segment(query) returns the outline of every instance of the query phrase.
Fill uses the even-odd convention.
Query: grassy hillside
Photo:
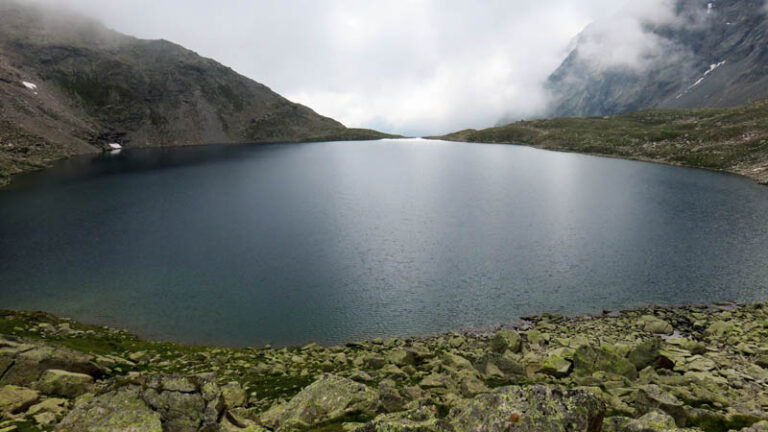
[[[768,185],[768,99],[740,107],[719,109],[671,110],[651,110],[622,115],[587,118],[563,118],[522,121],[503,126],[480,130],[468,129],[436,138],[456,141],[523,144],[545,149],[611,156],[726,171],[747,176]]]

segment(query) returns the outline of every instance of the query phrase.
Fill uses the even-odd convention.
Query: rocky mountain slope
[[[468,129],[436,138],[456,141],[523,144],[545,149],[602,155],[725,171],[747,176],[763,184],[768,184],[768,100],[738,107],[713,109],[650,110],[612,116],[585,118],[557,118],[521,121],[507,125],[480,130]]]
[[[204,58],[187,49],[164,40],[142,40],[115,32],[94,21],[60,10],[46,9],[9,0],[0,0],[0,184],[7,180],[10,174],[44,165],[54,159],[70,155],[98,151],[110,142],[129,146],[155,146],[245,142],[286,142],[343,139],[372,139],[387,136],[374,131],[351,129],[304,106],[290,102],[265,86],[245,77],[210,59]]]
[[[312,431],[321,432],[503,432],[623,432],[726,431],[768,432],[768,303],[750,305],[727,304],[670,308],[658,307],[572,318],[555,315],[529,317],[517,326],[486,334],[447,334],[430,337],[366,341],[335,347],[310,346],[275,349],[270,347],[238,349],[195,347],[141,340],[123,331],[86,325],[42,313],[0,311],[0,430],[11,432],[53,431],[278,432]]]
[[[651,108],[687,108],[736,106],[768,98],[768,7],[764,0],[674,0],[670,17],[657,10],[647,11],[632,20],[614,17],[591,25],[577,38],[575,47],[567,58],[548,80],[548,87],[554,98],[548,114],[553,117],[582,117],[622,113]],[[653,2],[661,8],[665,2]]]

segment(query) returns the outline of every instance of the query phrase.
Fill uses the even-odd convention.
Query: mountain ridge
[[[62,10],[20,4],[13,0],[0,0],[0,185],[8,181],[12,174],[42,167],[57,159],[78,154],[97,152],[113,141],[127,147],[170,146],[218,143],[294,142],[353,139],[375,139],[394,136],[364,129],[351,129],[302,105],[290,102],[264,85],[239,74],[230,68],[169,41],[140,39],[111,30],[96,21]]]
[[[742,105],[768,98],[768,13],[763,0],[676,0],[672,10],[673,18],[638,18],[644,45],[635,58],[625,59],[627,52],[609,52],[624,49],[631,51],[635,45],[622,46],[623,42],[610,22],[596,22],[585,29],[577,38],[573,50],[548,79],[547,87],[553,99],[546,115],[552,117],[583,117],[618,114],[653,108],[681,108],[728,107]],[[628,21],[627,28],[619,30],[631,33],[633,21]],[[617,56],[619,61],[611,64],[611,55]]]

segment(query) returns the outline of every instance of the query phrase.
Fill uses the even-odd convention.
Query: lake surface
[[[657,303],[710,302],[724,300],[751,301],[768,299],[768,189],[743,178],[699,170],[538,150],[518,146],[415,140],[226,146],[125,151],[112,157],[80,158],[63,162],[52,169],[22,177],[0,193],[0,308],[44,310],[90,322],[124,327],[148,337],[221,345],[302,344],[311,341],[332,344],[377,337],[403,336],[501,324],[535,312],[582,313]]]

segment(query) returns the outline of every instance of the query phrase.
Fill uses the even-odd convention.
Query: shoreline
[[[498,400],[508,398],[526,421],[537,421],[537,410],[555,396],[572,398],[593,407],[580,415],[601,420],[605,432],[667,431],[677,427],[710,432],[761,432],[760,425],[768,426],[768,301],[753,303],[718,302],[706,305],[653,306],[617,311],[569,316],[550,314],[522,317],[523,321],[486,329],[367,341],[324,347],[313,343],[300,347],[222,348],[143,340],[130,333],[101,326],[88,325],[42,312],[0,311],[0,389],[5,392],[24,392],[35,401],[5,412],[0,398],[0,430],[12,424],[24,431],[48,430],[56,423],[61,431],[86,430],[104,409],[127,413],[126,422],[149,422],[168,431],[204,430],[219,431],[395,431],[458,432],[471,424],[484,424],[473,405],[510,417]],[[206,420],[207,410],[182,404],[169,412],[156,403],[158,397],[171,406],[180,402],[175,392],[204,399],[206,387],[222,401],[214,417]],[[186,429],[178,424],[179,413],[215,423],[208,429]],[[132,418],[122,398],[132,399],[130,406],[140,406],[141,415]],[[666,422],[667,428],[645,428],[652,420]],[[318,409],[310,415],[302,410],[311,405]],[[568,417],[577,412],[548,413]],[[50,415],[39,417],[44,404]],[[537,405],[525,405],[542,396]]]

